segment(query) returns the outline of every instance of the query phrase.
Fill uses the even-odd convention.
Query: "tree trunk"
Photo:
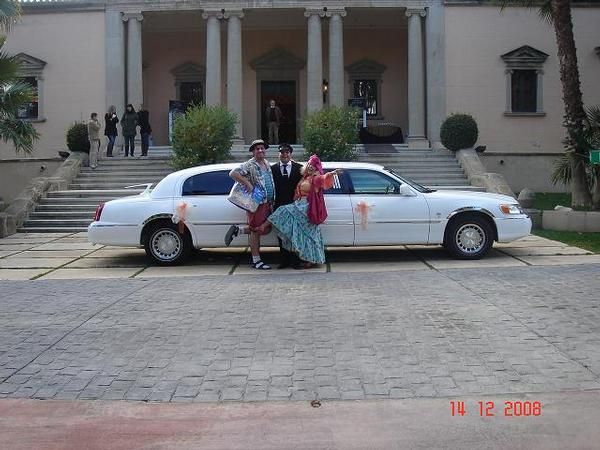
[[[600,210],[600,166],[594,165],[592,171],[594,178],[594,187],[592,193],[592,206],[594,210]]]
[[[583,162],[587,155],[587,149],[580,145],[583,132],[583,123],[585,115],[580,87],[580,82],[571,14],[571,0],[551,0],[552,16],[558,50],[560,73],[565,109],[564,125],[567,132],[565,140],[566,151],[574,154],[571,159],[572,175],[571,189],[572,193],[572,207],[578,209],[591,207],[591,196]]]

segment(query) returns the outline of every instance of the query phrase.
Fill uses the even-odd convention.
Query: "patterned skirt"
[[[286,250],[295,252],[304,261],[320,264],[325,263],[324,245],[320,228],[319,226],[309,222],[307,217],[308,203],[306,198],[301,198],[293,203],[279,207],[277,210],[268,217],[268,221],[271,222],[277,234],[282,241],[282,245]]]

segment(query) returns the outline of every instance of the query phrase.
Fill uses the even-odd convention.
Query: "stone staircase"
[[[86,231],[93,218],[95,210],[99,203],[141,192],[144,187],[125,189],[126,186],[151,182],[155,183],[174,170],[168,164],[171,151],[171,147],[151,147],[148,158],[125,158],[121,156],[101,159],[95,171],[85,166],[68,190],[49,192],[47,197],[42,199],[18,232],[79,232]],[[446,150],[410,149],[406,146],[395,145],[379,148],[375,146],[361,147],[360,161],[376,163],[393,169],[397,172],[423,185],[436,189],[482,190],[471,186],[453,153]],[[240,146],[233,153],[234,160],[242,161],[248,158],[248,146]],[[294,145],[294,155],[302,155],[303,147]],[[276,153],[270,152],[270,159],[274,162]]]
[[[135,194],[143,191],[144,187],[125,189],[126,186],[151,182],[155,183],[174,170],[168,164],[168,157],[162,156],[154,156],[146,158],[130,158],[118,157],[101,159],[95,171],[85,166],[67,190],[49,192],[46,198],[42,199],[18,232],[74,232],[87,231],[87,226],[92,222],[95,211],[99,203],[117,198]]]

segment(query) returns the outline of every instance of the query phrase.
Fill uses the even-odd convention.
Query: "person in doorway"
[[[101,141],[100,140],[100,135],[101,125],[97,117],[97,113],[93,112],[91,115],[87,125],[88,137],[90,144],[89,160],[89,164],[92,169],[95,169],[97,166],[98,155],[100,150]]]
[[[150,138],[152,131],[149,121],[149,112],[145,109],[143,105],[140,105],[139,109],[137,114],[138,124],[140,128],[141,142],[141,148],[142,146],[141,155],[143,156],[147,156],[148,152]]]
[[[293,147],[286,143],[282,143],[279,147],[279,162],[272,165],[271,168],[273,176],[275,189],[275,197],[274,208],[275,212],[280,206],[291,204],[294,200],[294,194],[298,183],[302,177],[301,171],[302,165],[292,160]],[[298,266],[300,263],[294,253],[287,250],[282,244],[281,238],[279,241],[281,261],[277,269],[283,269],[292,266]]]
[[[121,119],[121,123],[123,135],[125,143],[125,157],[128,157],[130,153],[133,158],[134,154],[135,148],[135,143],[136,129],[138,122],[137,114],[132,104],[128,104],[126,107],[126,110]]]
[[[245,186],[250,193],[258,185],[266,193],[265,198],[254,213],[247,212],[248,226],[242,229],[236,225],[232,225],[227,232],[224,239],[225,245],[229,246],[234,238],[241,232],[249,235],[249,242],[252,258],[252,267],[259,270],[268,270],[272,268],[262,261],[260,255],[260,236],[268,234],[272,228],[266,218],[272,213],[272,205],[275,199],[274,183],[271,166],[265,158],[265,152],[268,146],[263,140],[259,139],[251,143],[249,150],[254,155],[251,159],[231,171],[229,175],[237,182]]]
[[[104,135],[108,137],[107,153],[107,157],[113,157],[113,150],[115,143],[116,138],[118,134],[117,129],[117,124],[119,121],[118,117],[116,113],[116,108],[114,105],[110,105],[108,111],[104,116],[105,124],[105,128]]]
[[[319,224],[326,219],[326,211],[323,190],[330,189],[334,184],[334,176],[342,172],[340,168],[325,174],[322,168],[321,162],[317,155],[312,155],[304,168],[302,177],[296,188],[294,202],[279,208],[267,219],[274,227],[285,248],[289,251],[294,251],[303,262],[302,268],[309,269],[325,262],[324,244]],[[315,210],[325,213],[315,224],[315,218],[310,212]]]
[[[279,144],[279,129],[281,121],[283,117],[281,110],[276,104],[275,100],[271,99],[269,105],[266,109],[265,113],[268,130],[268,141],[270,145],[275,145]]]

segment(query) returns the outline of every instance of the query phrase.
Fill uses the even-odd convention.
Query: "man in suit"
[[[302,165],[296,162],[291,160],[293,149],[289,144],[282,143],[279,147],[279,161],[271,166],[273,176],[275,191],[275,197],[274,210],[281,206],[294,202],[294,195],[296,187],[302,176],[301,171]],[[283,248],[281,240],[279,240],[281,257],[281,263],[277,269],[286,268],[299,263],[295,254]]]

